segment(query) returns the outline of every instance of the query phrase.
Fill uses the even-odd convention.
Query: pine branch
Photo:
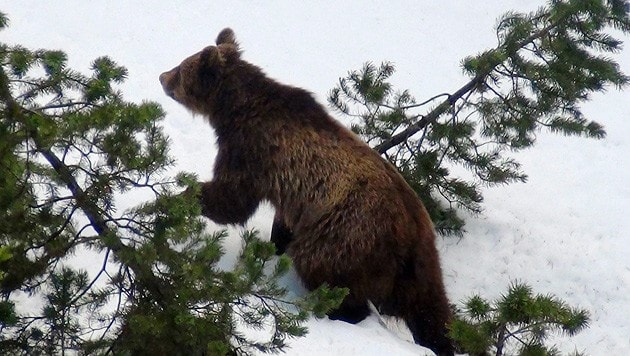
[[[49,148],[45,147],[39,139],[36,129],[30,128],[29,133],[35,145],[35,150],[41,154],[48,162],[75,198],[77,205],[89,220],[91,225],[100,237],[101,242],[109,249],[119,256],[119,258],[133,270],[136,276],[147,289],[156,296],[164,296],[163,289],[159,280],[148,267],[136,262],[133,258],[122,258],[122,256],[130,256],[134,254],[134,249],[124,244],[117,238],[112,238],[117,234],[107,226],[106,220],[103,216],[99,207],[92,201],[87,196],[68,168],[54,152]],[[0,98],[4,100],[7,104],[11,118],[24,124],[26,115],[44,115],[28,109],[23,108],[15,102],[6,86],[2,85],[6,77],[4,73],[0,73]],[[163,297],[157,303],[164,303]]]
[[[457,101],[464,97],[467,93],[471,92],[480,87],[487,79],[497,66],[503,63],[504,59],[495,59],[494,63],[473,77],[469,82],[462,86],[434,109],[424,116],[417,122],[409,126],[408,128],[377,145],[374,149],[382,154],[406,140],[427,126],[433,123],[440,117],[451,109]],[[516,43],[510,52],[505,44],[491,52],[497,53],[506,52],[506,59],[517,53],[523,47],[532,42],[545,36],[559,24],[567,15],[553,22],[536,33]]]

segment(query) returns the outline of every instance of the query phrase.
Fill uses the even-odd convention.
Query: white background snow
[[[105,54],[129,68],[129,78],[122,88],[127,100],[138,101],[145,99],[159,102],[169,112],[164,124],[172,142],[172,153],[178,160],[176,169],[195,172],[203,179],[210,179],[214,152],[212,129],[165,96],[157,80],[160,73],[178,64],[183,58],[212,43],[222,27],[233,27],[244,51],[244,58],[262,67],[272,78],[313,91],[321,103],[339,78],[366,61],[393,61],[398,68],[393,83],[400,89],[410,89],[419,101],[443,92],[452,92],[467,81],[460,71],[459,60],[495,45],[494,26],[498,17],[508,10],[530,11],[544,3],[540,1],[511,0],[471,1],[343,1],[330,5],[322,1],[69,1],[1,0],[0,10],[10,15],[10,29],[0,32],[0,41],[35,48],[66,50],[72,67],[87,73],[91,60]],[[573,338],[560,337],[553,340],[565,353],[577,349],[593,355],[630,355],[630,198],[630,93],[611,90],[595,97],[583,108],[587,115],[605,125],[608,135],[603,141],[563,137],[541,132],[533,149],[515,155],[529,176],[529,182],[484,190],[485,210],[481,216],[468,218],[464,238],[440,238],[438,242],[450,300],[458,302],[475,292],[491,298],[505,291],[510,281],[518,280],[531,284],[536,292],[554,294],[571,304],[591,311],[591,326]],[[308,321],[309,334],[290,343],[289,355],[418,355],[424,350],[382,327],[374,316],[355,326],[325,319]],[[259,229],[265,236],[269,234],[272,211],[264,206],[248,224]],[[615,56],[625,72],[630,74],[630,48]],[[234,228],[227,253],[236,254],[240,241]]]

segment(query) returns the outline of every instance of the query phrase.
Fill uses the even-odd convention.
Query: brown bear
[[[272,240],[292,258],[296,271],[308,289],[314,289],[324,283],[349,289],[349,294],[338,309],[330,313],[329,317],[355,323],[369,315],[369,300],[381,313],[402,318],[408,326],[416,342],[431,349],[440,355],[453,355],[453,347],[446,334],[451,315],[443,283],[433,226],[426,210],[414,192],[393,166],[348,129],[333,119],[308,91],[281,84],[265,76],[261,69],[243,60],[232,29],[224,29],[218,36],[216,43],[187,58],[178,66],[159,77],[165,93],[194,112],[204,115],[216,132],[218,149],[212,181],[203,183],[200,198],[204,215],[220,224],[242,224],[253,214],[261,201],[269,201],[277,211]]]

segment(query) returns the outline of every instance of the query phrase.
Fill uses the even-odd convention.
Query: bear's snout
[[[159,77],[159,80],[162,85],[163,87],[164,85],[164,83],[166,79],[167,73],[168,72],[166,72],[162,73]]]
[[[162,73],[159,77],[159,80],[162,86],[165,93],[170,97],[174,99],[175,99],[174,94],[174,87],[173,78],[175,77],[174,73],[176,72],[174,68],[173,70]]]

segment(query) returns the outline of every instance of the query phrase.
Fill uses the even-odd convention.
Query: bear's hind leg
[[[432,350],[439,356],[450,356],[454,355],[454,349],[451,341],[447,336],[447,327],[443,323],[443,321],[436,319],[432,311],[423,310],[415,315],[404,318],[413,336],[415,342]]]

